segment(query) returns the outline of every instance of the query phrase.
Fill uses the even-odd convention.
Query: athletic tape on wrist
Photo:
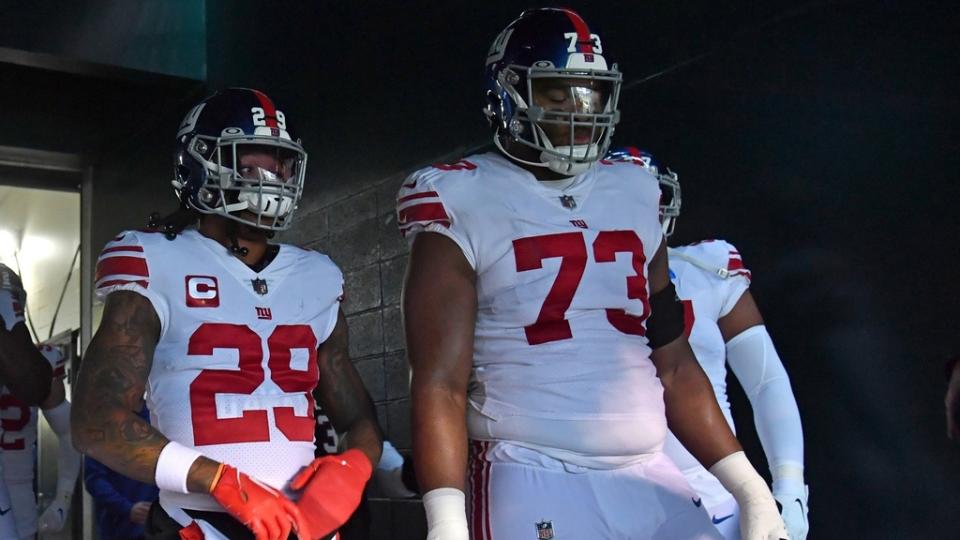
[[[187,447],[171,440],[162,450],[158,459],[155,474],[155,481],[159,489],[187,494],[187,477],[192,465],[202,454],[195,449]]]
[[[463,527],[467,526],[466,516],[465,493],[457,488],[436,488],[423,495],[423,501],[429,530],[443,523],[462,523]]]
[[[764,492],[769,493],[766,483],[753,467],[743,451],[739,451],[725,457],[710,467],[709,472],[715,476],[727,491],[733,495],[742,506],[741,497],[752,498],[758,495],[762,496]]]

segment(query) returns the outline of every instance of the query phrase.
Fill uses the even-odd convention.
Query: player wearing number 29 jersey
[[[146,390],[147,407],[151,412],[151,424],[171,440],[200,449],[210,458],[225,462],[282,491],[289,479],[314,458],[314,407],[312,393],[318,382],[316,355],[318,345],[328,339],[336,323],[343,282],[341,272],[326,255],[283,244],[271,264],[257,273],[216,242],[191,229],[169,241],[162,234],[127,231],[106,245],[97,264],[97,294],[103,297],[120,290],[133,290],[149,299],[160,321],[160,333]],[[160,491],[160,503],[170,512],[175,507],[216,511],[220,506],[207,494]],[[314,284],[306,289],[295,285],[301,282]]]
[[[84,452],[120,473],[160,487],[160,504],[152,506],[146,527],[147,538],[183,538],[285,540],[291,532],[303,540],[327,537],[349,518],[379,457],[382,440],[371,400],[349,359],[345,319],[340,309],[344,281],[338,268],[325,255],[283,244],[269,244],[270,235],[290,228],[304,182],[306,153],[290,132],[287,118],[263,92],[231,87],[201,102],[187,114],[177,134],[174,186],[182,207],[166,218],[152,217],[149,232],[123,232],[104,248],[97,263],[96,292],[105,299],[103,321],[89,347],[77,384],[73,420],[75,441]],[[314,459],[315,396],[339,433],[345,433],[345,453]],[[149,425],[135,414],[145,393],[151,416]]]

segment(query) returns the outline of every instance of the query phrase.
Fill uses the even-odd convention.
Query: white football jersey
[[[679,298],[692,307],[693,321],[689,342],[700,364],[710,381],[721,409],[731,429],[735,431],[726,392],[726,347],[718,325],[718,320],[729,313],[750,285],[751,274],[744,266],[741,256],[734,246],[722,240],[709,240],[669,249],[670,274]],[[732,497],[718,481],[684,448],[671,432],[667,438],[664,450],[678,466],[692,486],[701,496],[709,509]]]
[[[12,505],[19,535],[31,535],[36,532],[37,520],[37,509],[34,491],[34,481],[36,446],[38,431],[39,408],[26,405],[4,388],[0,390],[0,421],[4,430],[0,438],[0,460],[2,460],[2,480],[6,485]],[[66,358],[61,349],[47,345],[40,345],[39,350],[52,367],[54,379],[65,377]]]
[[[618,466],[660,449],[666,430],[662,387],[651,360],[645,324],[650,312],[647,266],[663,239],[658,218],[659,184],[643,167],[624,162],[601,162],[561,189],[545,185],[498,153],[486,153],[448,165],[430,166],[411,175],[403,184],[398,196],[398,225],[410,241],[422,230],[440,233],[456,242],[477,274],[478,309],[476,322],[472,374],[469,389],[468,428],[470,437],[479,440],[506,440],[539,450],[563,461]]]
[[[318,383],[317,347],[328,338],[336,324],[344,280],[337,266],[325,255],[282,243],[274,261],[257,273],[219,243],[189,229],[170,241],[159,233],[125,232],[109,243],[102,252],[97,265],[96,292],[103,297],[116,290],[132,290],[150,299],[162,326],[147,384],[146,398],[152,424],[169,439],[194,448],[214,460],[224,462],[275,488],[284,489],[291,477],[314,457],[314,406],[312,392]],[[161,503],[191,509],[223,511],[209,495],[160,492]]]
[[[0,439],[4,469],[4,478],[11,481],[22,481],[33,482],[33,457],[37,436],[39,408],[27,406],[9,392],[5,387],[0,392],[0,421],[2,421],[3,433]],[[65,376],[65,357],[60,349],[47,345],[38,347],[53,369],[53,378],[61,378]]]

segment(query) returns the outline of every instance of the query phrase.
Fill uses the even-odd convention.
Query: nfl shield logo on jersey
[[[268,291],[267,281],[263,279],[257,278],[250,281],[255,292],[260,295],[267,295]]]
[[[537,537],[538,540],[550,540],[554,538],[554,531],[552,521],[544,521],[536,523]]]

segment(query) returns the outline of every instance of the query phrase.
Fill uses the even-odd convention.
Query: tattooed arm
[[[74,401],[71,417],[71,428],[74,445],[79,451],[103,463],[120,474],[153,485],[157,460],[168,439],[138,415],[160,330],[160,322],[150,302],[142,295],[129,291],[116,291],[107,296],[102,322],[85,355],[74,391]],[[201,456],[193,463],[186,483],[191,492],[208,492],[220,464]]]
[[[319,384],[315,392],[315,397],[327,414],[337,432],[344,434],[341,443],[348,449],[355,448],[364,452],[374,465],[378,464],[382,448],[383,435],[378,423],[373,403],[348,354],[348,332],[345,319],[341,310],[333,334],[318,348]]]

